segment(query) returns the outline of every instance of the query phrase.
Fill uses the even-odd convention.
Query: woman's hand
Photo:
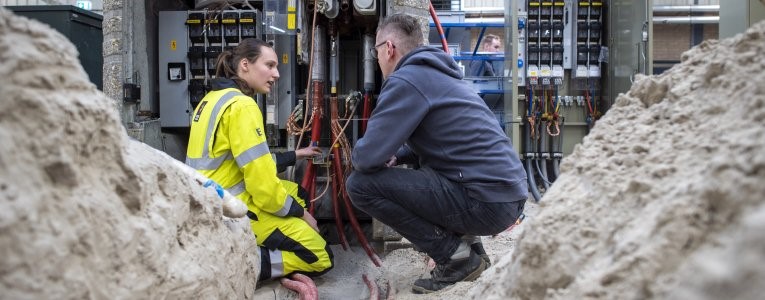
[[[322,154],[322,152],[320,148],[315,146],[310,146],[295,150],[296,157],[297,159],[301,159],[310,158]]]
[[[317,232],[319,232],[317,222],[313,216],[307,211],[304,211],[304,213],[302,217],[303,220]]]

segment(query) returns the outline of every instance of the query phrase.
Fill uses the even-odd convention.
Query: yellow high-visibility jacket
[[[267,145],[262,114],[255,100],[241,93],[230,79],[219,79],[225,83],[224,88],[214,90],[208,93],[197,106],[191,120],[191,128],[186,163],[217,183],[248,205],[249,210],[257,215],[264,212],[278,216],[289,216],[302,217],[305,209],[293,198],[288,194],[277,175],[276,165]]]

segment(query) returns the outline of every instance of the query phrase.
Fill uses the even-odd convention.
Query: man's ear
[[[387,46],[385,47],[386,49],[385,55],[389,58],[391,59],[394,57],[395,53],[395,46],[393,46],[392,42],[388,41],[386,41]]]

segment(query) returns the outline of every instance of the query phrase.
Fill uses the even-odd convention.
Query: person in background
[[[309,204],[307,194],[297,183],[277,178],[277,171],[295,163],[296,159],[303,159],[322,153],[317,147],[307,147],[299,150],[276,154],[271,152],[266,142],[263,115],[253,97],[256,94],[267,94],[279,77],[277,55],[270,45],[258,39],[243,39],[238,46],[219,55],[216,66],[216,78],[211,81],[212,89],[197,106],[192,116],[191,127],[186,163],[224,188],[247,205],[252,230],[257,237],[261,255],[261,266],[259,280],[282,277],[297,273],[313,276],[321,275],[333,267],[333,255],[328,244],[319,233],[316,220],[306,210]]]
[[[395,14],[384,19],[378,27],[372,55],[377,59],[384,78],[377,104],[369,118],[366,132],[352,150],[353,171],[347,180],[347,191],[356,207],[389,226],[430,256],[437,263],[429,278],[416,279],[411,289],[416,293],[427,293],[439,290],[460,281],[474,280],[484,271],[489,261],[477,236],[498,234],[513,224],[522,212],[527,198],[526,173],[509,140],[484,102],[462,78],[460,69],[451,56],[436,48],[425,46],[420,24],[413,16]],[[417,164],[418,169],[394,167],[399,164]]]
[[[492,63],[488,60],[472,60],[469,66],[470,72],[470,76],[475,77],[484,77],[486,76],[491,77],[496,76]],[[481,51],[484,52],[500,52],[501,44],[500,38],[498,36],[491,34],[487,34],[483,39]]]

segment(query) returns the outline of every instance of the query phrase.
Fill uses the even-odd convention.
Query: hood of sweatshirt
[[[416,48],[402,58],[399,62],[394,71],[409,65],[425,65],[437,69],[445,74],[458,79],[462,79],[461,70],[455,60],[448,54],[438,48],[427,46],[423,46]]]

